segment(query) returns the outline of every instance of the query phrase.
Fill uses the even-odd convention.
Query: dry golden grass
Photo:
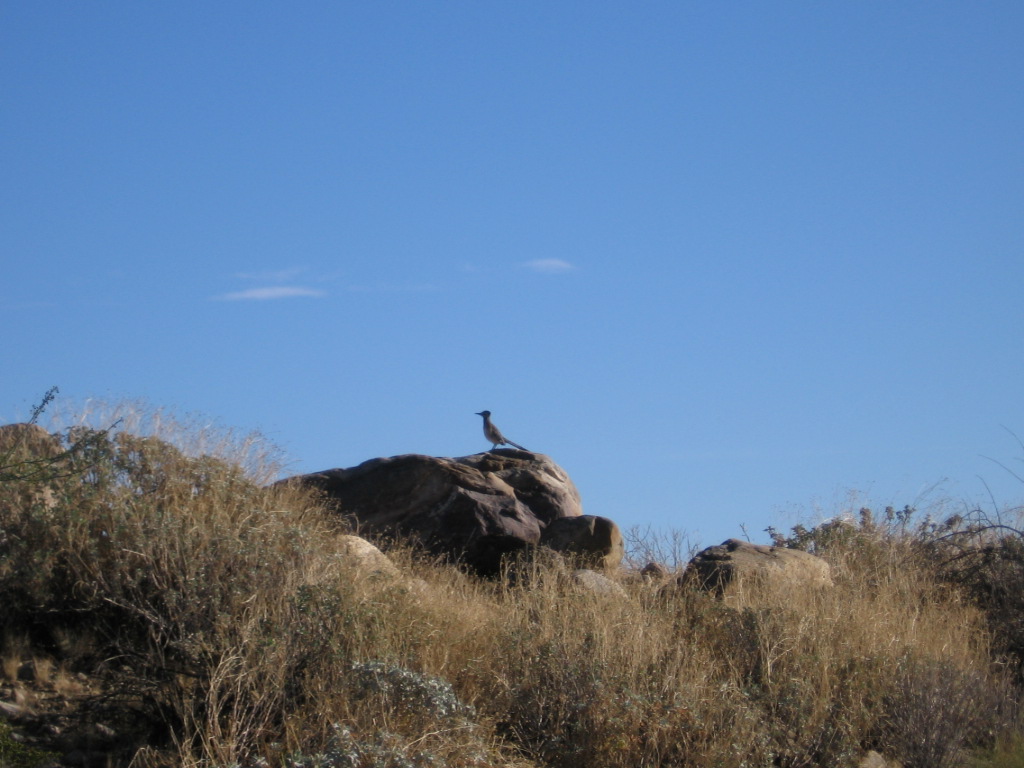
[[[257,437],[241,439],[135,411],[133,427],[98,436],[83,429],[73,435],[91,440],[72,476],[54,480],[55,505],[24,505],[15,483],[0,486],[3,531],[0,599],[11,607],[12,624],[46,635],[49,657],[78,671],[113,669],[156,705],[151,714],[168,726],[169,742],[135,745],[136,765],[239,766],[390,766],[432,764],[455,766],[780,766],[851,765],[866,748],[887,749],[909,766],[953,759],[962,745],[981,743],[1005,727],[1008,693],[991,661],[982,615],[954,591],[942,586],[904,541],[881,537],[830,550],[834,588],[799,590],[750,585],[720,599],[690,588],[624,579],[625,597],[598,596],[576,588],[558,563],[536,562],[511,585],[481,581],[403,548],[390,553],[407,579],[395,584],[366,579],[337,550],[339,527],[317,498],[289,487],[262,487],[278,468]],[[959,739],[926,758],[912,750],[917,733],[939,726]],[[27,651],[3,655],[3,672],[9,679]],[[53,686],[68,678],[64,665],[47,672]],[[982,715],[958,719],[951,706]],[[1002,692],[981,702],[981,690]]]
[[[20,653],[14,653],[6,652],[0,662],[0,669],[2,669],[3,679],[8,682],[16,682],[18,679],[18,675],[22,665],[22,657]]]

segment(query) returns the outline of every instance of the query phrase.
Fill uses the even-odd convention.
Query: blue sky
[[[1020,503],[1024,485],[991,459],[1022,473],[1024,371],[1024,6],[1016,2],[821,2],[44,3],[15,0],[0,5],[0,323],[0,419],[20,419],[52,384],[74,401],[136,399],[266,434],[286,450],[295,473],[404,453],[462,456],[487,448],[475,412],[487,408],[509,438],[554,457],[577,481],[587,511],[630,525],[682,530],[703,545],[777,526],[866,505]]]

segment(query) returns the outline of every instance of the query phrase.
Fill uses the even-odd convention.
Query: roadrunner
[[[492,443],[492,448],[505,444],[510,445],[520,450],[527,451],[524,447],[505,438],[499,429],[492,423],[490,417],[492,413],[488,410],[476,413],[483,417],[483,431],[486,439]]]

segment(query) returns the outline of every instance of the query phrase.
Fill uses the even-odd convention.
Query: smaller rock
[[[402,575],[397,566],[377,547],[365,539],[352,535],[343,535],[338,537],[339,549],[339,554],[342,558],[345,566],[354,569],[362,576],[377,581],[392,582],[401,579]]]
[[[878,752],[872,750],[867,752],[858,764],[856,768],[901,768],[901,764],[897,761],[888,761]]]
[[[386,592],[392,594],[402,594],[418,598],[423,597],[430,592],[430,585],[421,578],[413,578],[404,573],[390,558],[374,545],[365,539],[352,535],[340,535],[337,540],[339,545],[339,557],[344,573],[356,576],[360,582],[372,592]]]
[[[568,556],[589,567],[609,570],[619,567],[624,555],[624,546],[621,533],[617,525],[610,519],[598,516],[580,515],[581,516],[558,518],[547,525],[541,533],[540,544]]]
[[[702,588],[720,592],[730,585],[751,581],[766,583],[832,587],[829,565],[822,559],[800,550],[755,544],[737,539],[729,539],[720,545],[709,547],[699,553],[692,559],[680,580],[694,582]]]
[[[627,594],[624,588],[618,583],[604,575],[588,569],[578,569],[572,573],[572,580],[577,587],[596,596],[605,596],[626,598]]]
[[[655,562],[649,562],[639,573],[644,579],[654,581],[660,581],[665,579],[669,576],[669,572],[667,568],[659,563]]]

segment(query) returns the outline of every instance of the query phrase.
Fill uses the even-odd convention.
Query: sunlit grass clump
[[[136,728],[124,730],[111,759],[122,765],[255,766],[851,766],[870,748],[913,766],[959,766],[967,753],[1004,754],[1016,730],[1012,675],[995,659],[985,616],[961,589],[938,578],[932,563],[910,537],[888,534],[848,536],[819,551],[833,567],[834,589],[749,587],[718,598],[688,587],[623,575],[624,597],[582,592],[555,561],[537,560],[532,577],[508,583],[482,581],[400,546],[389,549],[403,576],[387,581],[365,575],[338,544],[347,532],[321,498],[287,485],[268,485],[281,471],[259,438],[239,438],[136,410],[111,430],[105,416],[65,432],[44,473],[15,471],[26,458],[9,452],[0,494],[0,602],[6,609],[4,651],[14,670],[24,658],[46,659],[54,668],[114,680],[129,696]]]

